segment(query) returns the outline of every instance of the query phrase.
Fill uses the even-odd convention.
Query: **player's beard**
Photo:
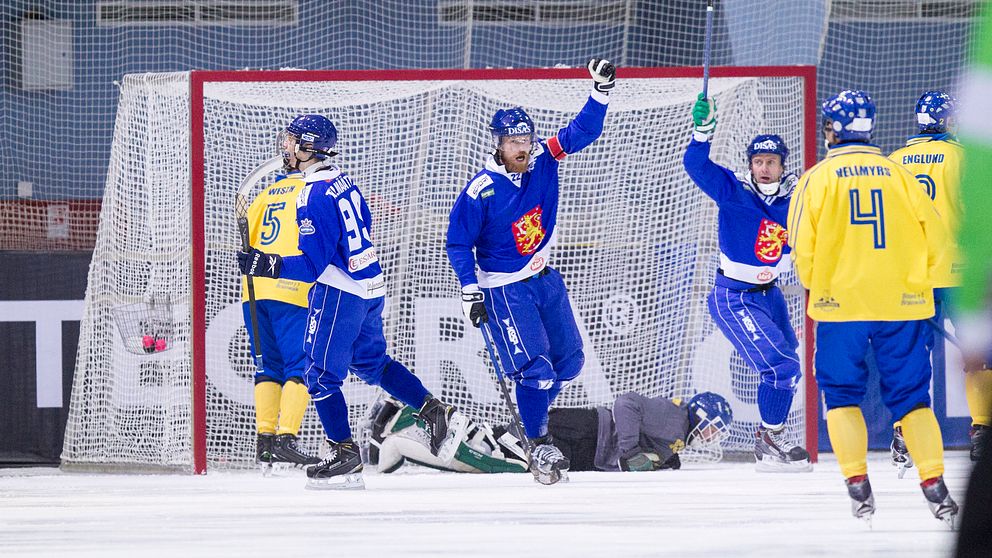
[[[501,158],[507,171],[511,173],[524,173],[528,171],[530,159],[530,155],[528,151],[518,151],[511,154],[501,153]]]

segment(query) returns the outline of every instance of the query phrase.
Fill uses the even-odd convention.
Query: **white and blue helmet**
[[[702,392],[692,397],[688,404],[690,423],[691,428],[687,438],[687,445],[708,445],[717,443],[726,436],[729,427],[733,420],[733,411],[725,398],[712,392]]]
[[[955,115],[956,99],[945,92],[938,90],[931,90],[923,93],[916,104],[915,110],[919,129],[921,134],[941,134],[947,132],[951,121]]]
[[[824,126],[832,129],[841,142],[852,141],[868,142],[871,138],[875,123],[876,107],[871,97],[867,92],[859,90],[845,90],[823,102],[821,108]]]

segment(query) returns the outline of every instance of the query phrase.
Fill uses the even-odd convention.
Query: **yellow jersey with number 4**
[[[250,241],[252,246],[264,252],[278,254],[282,256],[293,256],[302,254],[298,248],[299,230],[296,220],[296,199],[305,184],[301,174],[293,174],[278,181],[256,196],[249,207],[248,214]],[[283,279],[274,279],[255,277],[253,280],[256,300],[275,300],[303,307],[308,307],[308,294],[312,284]],[[243,277],[242,301],[248,301],[247,282]]]
[[[933,273],[943,263],[946,252],[946,231],[932,202],[919,186],[916,178],[900,165],[883,156],[876,146],[858,143],[847,143],[829,149],[827,157],[801,177],[790,206],[788,231],[793,260],[801,283],[810,291],[807,311],[811,319],[827,322],[862,321],[901,321],[925,319],[934,316]]]
[[[913,174],[932,200],[947,229],[948,235],[948,253],[947,264],[937,271],[934,286],[939,288],[959,286],[963,265],[956,242],[962,211],[959,192],[960,172],[963,150],[960,144],[949,135],[940,135],[920,135],[909,138],[905,147],[899,149],[890,154],[889,158],[905,167]]]

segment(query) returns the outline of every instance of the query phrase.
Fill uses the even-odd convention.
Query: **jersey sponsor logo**
[[[514,126],[503,129],[500,135],[504,136],[523,135],[532,133],[533,130],[529,124],[525,122],[520,122]]]
[[[763,218],[759,226],[758,233],[755,243],[754,249],[757,259],[765,263],[775,263],[781,258],[783,249],[787,242],[788,236],[786,229],[776,222]]]
[[[752,146],[752,151],[767,150],[776,150],[779,148],[778,143],[770,139],[768,139],[761,142],[754,143]]]
[[[502,320],[507,333],[507,337],[513,348],[513,354],[522,354],[523,352],[520,346],[520,339],[517,330],[511,325],[509,317]]]
[[[840,305],[833,297],[827,296],[823,296],[813,303],[814,308],[829,312],[834,310],[840,307]]]
[[[518,252],[522,255],[529,255],[535,252],[545,237],[546,232],[542,225],[542,210],[540,206],[536,206],[511,225]]]
[[[349,257],[348,268],[350,272],[356,272],[369,266],[378,261],[377,255],[375,247],[370,247],[362,252],[353,256]]]
[[[901,306],[910,306],[926,304],[927,302],[927,298],[923,292],[916,293],[903,293],[901,299]]]
[[[305,218],[300,221],[299,234],[303,236],[311,235],[315,233],[315,229],[313,225],[312,220],[308,218]]]
[[[494,190],[495,189],[492,188],[482,191],[480,196],[483,200],[494,195]]]
[[[493,183],[493,179],[487,174],[483,174],[471,182],[468,187],[466,192],[469,197],[476,200],[482,190]]]
[[[367,283],[367,292],[370,296],[375,294],[385,288],[385,282],[384,278],[379,278],[381,279],[371,281]]]
[[[308,183],[301,191],[297,198],[297,208],[305,207],[307,204],[312,185]]]
[[[533,271],[539,271],[543,267],[544,263],[544,258],[539,256],[532,261],[529,267]]]
[[[758,335],[756,325],[750,315],[744,310],[739,310],[737,313],[741,318],[742,323],[744,327],[752,336],[752,340],[759,340],[760,338]]]
[[[315,308],[310,318],[307,331],[308,335],[306,341],[308,343],[313,343],[313,336],[316,332],[317,328],[317,322],[321,309]]]
[[[773,278],[773,274],[771,270],[765,269],[760,272],[756,275],[756,279],[762,282],[766,282],[771,280]]]

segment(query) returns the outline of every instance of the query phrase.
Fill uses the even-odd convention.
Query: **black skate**
[[[272,457],[272,451],[275,435],[267,433],[259,433],[257,437],[256,446],[256,464],[262,469],[263,474],[267,474],[271,471]]]
[[[980,425],[977,424],[972,426],[969,432],[969,437],[971,446],[970,453],[970,457],[971,461],[975,462],[979,461],[988,443],[988,434],[990,430],[990,426]]]
[[[855,518],[863,520],[868,523],[869,529],[871,526],[871,520],[875,510],[875,503],[870,483],[868,479],[867,475],[859,475],[845,480],[851,501],[851,506],[852,514]]]
[[[785,437],[784,427],[774,430],[770,430],[761,425],[756,434],[755,452],[756,464],[756,471],[761,472],[807,472],[812,471],[812,465],[807,451],[803,448],[794,444]]]
[[[380,448],[387,434],[386,430],[389,425],[405,405],[387,396],[380,396],[372,405],[367,415],[365,424],[368,429],[368,455],[367,462],[371,465],[378,465]]]
[[[307,465],[315,465],[321,461],[318,457],[305,453],[298,445],[298,441],[297,437],[291,434],[282,434],[276,436],[272,446],[271,461],[274,467],[282,466],[286,467],[301,468]]]
[[[959,507],[951,497],[944,482],[942,476],[927,480],[921,483],[921,488],[927,501],[929,508],[936,518],[945,522],[952,530],[956,529],[956,523]]]
[[[898,478],[903,478],[907,470],[913,467],[913,460],[909,453],[902,433],[901,426],[893,428],[893,438],[890,446],[891,454],[891,461],[893,466],[898,467]]]
[[[357,445],[352,441],[336,443],[328,441],[330,449],[326,456],[315,465],[307,467],[306,472],[308,478],[307,489],[316,490],[355,489],[364,489],[365,487],[362,475],[363,465]]]
[[[554,444],[550,436],[545,437],[530,440],[533,446],[532,461],[530,468],[537,482],[544,485],[551,485],[562,481],[569,482],[567,473],[571,463]]]
[[[424,428],[430,437],[430,449],[432,454],[436,456],[443,462],[451,461],[466,433],[469,420],[452,406],[443,403],[437,399],[432,397],[426,401],[422,407],[415,415],[417,419],[424,422]]]

